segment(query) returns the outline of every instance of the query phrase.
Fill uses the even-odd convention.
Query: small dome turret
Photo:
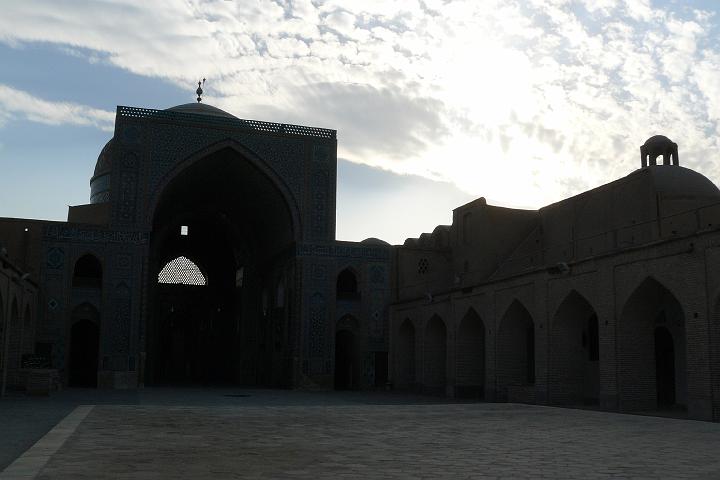
[[[647,167],[651,165],[657,165],[657,158],[662,156],[663,160],[663,165],[670,165],[679,166],[678,145],[670,140],[669,138],[662,135],[656,135],[651,137],[640,147],[641,155],[641,167]]]

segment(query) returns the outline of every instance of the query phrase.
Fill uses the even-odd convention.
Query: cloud
[[[340,154],[354,162],[451,182],[473,195],[485,195],[499,202],[539,206],[627,174],[638,166],[636,150],[651,134],[664,133],[680,144],[682,161],[711,177],[720,178],[720,170],[707,158],[720,147],[720,88],[716,74],[720,66],[720,46],[712,37],[717,30],[717,14],[674,6],[650,4],[649,0],[466,0],[382,1],[162,0],[158,2],[111,0],[72,6],[52,0],[8,3],[0,19],[0,41],[14,46],[27,42],[50,42],[143,76],[156,77],[188,87],[188,99],[198,72],[207,77],[206,100],[240,116],[255,116],[265,120],[310,124],[338,129]],[[11,121],[7,113],[53,121],[70,118],[108,128],[109,113],[81,107],[34,103],[23,96],[13,102],[26,105],[12,113],[5,102],[0,110],[0,120]]]
[[[6,85],[0,84],[0,125],[17,118],[50,125],[68,125],[91,126],[106,131],[113,131],[114,125],[115,113],[69,102],[52,102],[38,98],[26,92],[12,88]]]

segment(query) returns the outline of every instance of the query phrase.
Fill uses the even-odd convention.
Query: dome
[[[194,103],[189,103],[176,106],[166,109],[166,111],[191,114],[213,116],[235,119],[238,118],[216,107],[199,102]]]
[[[665,165],[650,165],[634,172],[630,176],[643,174],[650,175],[656,192],[662,197],[667,199],[678,198],[688,199],[691,198],[720,198],[720,189],[710,180],[700,173],[685,167]]]
[[[94,178],[105,173],[109,173],[112,167],[112,156],[111,152],[113,148],[114,144],[114,138],[111,138],[106,144],[101,151],[98,157],[94,171]]]
[[[654,135],[645,141],[644,145],[650,147],[663,147],[675,144],[667,137],[663,135]]]
[[[370,237],[365,239],[360,242],[362,244],[370,245],[385,246],[389,246],[390,244],[389,243],[377,238],[373,237]]]

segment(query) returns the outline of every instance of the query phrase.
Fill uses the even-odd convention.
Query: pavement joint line
[[[4,470],[0,472],[0,480],[25,480],[34,479],[40,472],[50,459],[61,447],[93,409],[96,405],[81,405],[77,407],[31,447]]]

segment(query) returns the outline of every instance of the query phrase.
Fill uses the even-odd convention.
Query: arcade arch
[[[507,394],[507,387],[535,385],[535,343],[534,322],[529,312],[519,301],[514,300],[501,319],[497,339],[497,367],[498,383],[501,395]]]
[[[549,387],[550,401],[557,404],[598,404],[600,387],[599,344],[598,318],[596,312],[587,300],[574,289],[564,299],[552,319],[550,338],[550,383]]]
[[[632,293],[623,307],[618,325],[618,356],[620,405],[623,410],[652,410],[658,408],[686,407],[687,403],[685,317],[681,305],[673,294],[665,286],[649,276]]]
[[[483,321],[474,309],[470,308],[462,319],[458,328],[456,346],[456,396],[461,397],[482,398],[484,393],[485,373],[485,327]]]

